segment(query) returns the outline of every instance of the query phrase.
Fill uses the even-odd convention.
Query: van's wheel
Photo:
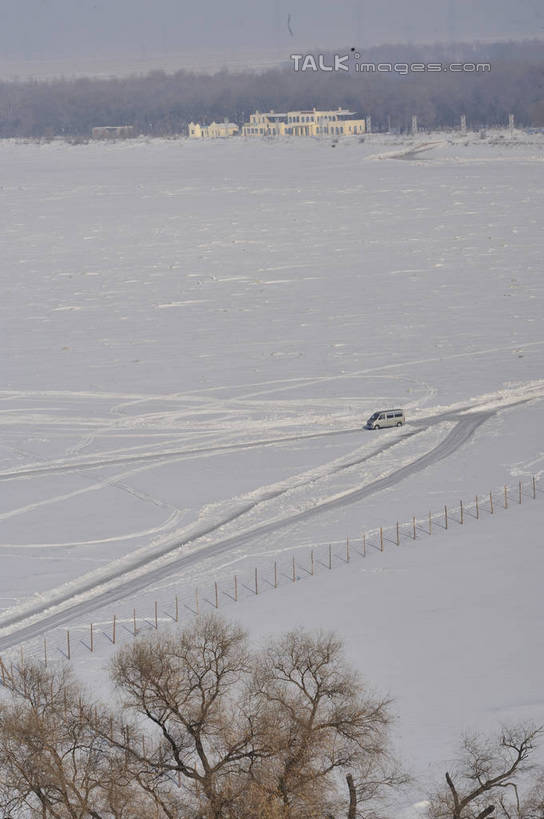
[[[380,429],[380,425],[376,424],[374,425],[374,429],[378,430]]]
[[[397,422],[396,426],[399,427],[403,426],[402,425],[402,422]]]

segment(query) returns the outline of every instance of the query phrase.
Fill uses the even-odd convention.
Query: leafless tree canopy
[[[345,661],[341,642],[334,634],[298,629],[271,640],[254,651],[244,631],[212,614],[174,632],[138,638],[118,651],[111,663],[111,676],[119,694],[119,702],[109,707],[91,698],[66,667],[46,668],[37,663],[2,666],[4,685],[0,690],[0,816],[15,819],[316,819],[392,819],[396,813],[390,799],[407,780],[390,753],[391,702],[373,693]],[[531,756],[543,729],[528,725],[505,728],[492,740],[477,734],[464,736],[457,765],[446,773],[444,786],[429,798],[428,819],[544,819],[544,777],[533,773]]]
[[[466,735],[463,739],[456,770],[445,774],[446,786],[431,797],[429,819],[483,819],[488,816],[512,819],[539,819],[539,809],[542,817],[542,791],[537,785],[524,803],[519,792],[519,779],[531,769],[530,757],[536,746],[536,741],[543,732],[542,728],[531,725],[519,725],[514,727],[504,728],[496,738],[488,739],[477,734]]]
[[[84,701],[78,687],[67,670],[47,671],[35,665],[17,666],[6,680],[11,696],[0,708],[0,804],[6,816],[67,817],[117,817],[125,819],[135,819],[154,804],[128,777],[124,756],[103,736],[109,720],[103,710]]]
[[[389,702],[366,693],[360,681],[343,660],[341,643],[335,636],[328,634],[309,635],[299,629],[271,643],[260,655],[253,681],[254,690],[264,707],[268,724],[273,727],[274,755],[256,765],[253,774],[260,786],[276,800],[280,800],[286,816],[317,816],[343,810],[341,804],[351,792],[354,803],[369,802],[386,786],[397,781],[397,775],[388,757]],[[339,802],[339,783],[348,773],[352,784]]]
[[[251,652],[246,634],[236,626],[210,615],[175,633],[139,639],[119,650],[112,663],[112,675],[123,705],[114,710],[90,700],[66,669],[47,670],[38,665],[18,665],[5,672],[6,685],[0,711],[0,808],[11,817],[84,817],[129,819],[163,817],[195,819],[301,819],[337,816],[376,816],[383,793],[404,781],[389,756],[389,702],[368,692],[343,659],[340,641],[334,636],[296,631],[268,644],[259,652]]]

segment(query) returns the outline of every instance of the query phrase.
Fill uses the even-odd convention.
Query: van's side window
[[[402,413],[398,412],[400,413],[395,413],[395,416],[393,417],[402,417]]]
[[[387,419],[391,419],[395,417],[395,415],[393,414],[387,414]]]

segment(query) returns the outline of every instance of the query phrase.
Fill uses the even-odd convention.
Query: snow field
[[[43,656],[41,625],[46,629],[51,661],[62,658],[66,627],[71,629],[74,664],[96,688],[109,695],[103,667],[111,653],[111,618],[118,615],[118,641],[131,640],[132,609],[137,607],[139,628],[152,628],[156,599],[161,629],[171,622],[177,592],[182,620],[197,606],[214,608],[217,581],[221,611],[237,616],[255,636],[300,625],[338,629],[351,659],[378,690],[391,691],[399,716],[395,739],[420,778],[443,769],[462,726],[494,729],[499,721],[543,716],[540,602],[542,498],[515,500],[516,485],[542,475],[542,368],[544,287],[541,272],[542,136],[490,132],[487,138],[440,134],[413,139],[373,135],[360,142],[295,141],[194,143],[162,140],[80,146],[0,143],[3,262],[0,319],[4,341],[0,398],[0,646],[6,659],[19,654]],[[360,428],[372,411],[389,405],[406,408],[407,426],[374,434]],[[477,523],[469,505],[491,490],[499,501],[493,517],[484,505]],[[447,533],[439,526],[444,502],[454,513]],[[502,485],[513,486],[509,511],[500,508]],[[96,653],[86,647],[90,621],[96,623]],[[429,509],[436,515],[431,538],[423,532]],[[461,497],[467,506],[463,527],[455,520]],[[404,522],[400,547],[394,544],[396,518]],[[412,515],[421,523],[415,542],[409,537]],[[239,603],[231,600],[234,573],[239,576]],[[375,548],[380,525],[386,537],[384,553]],[[271,587],[274,560],[279,566],[279,589]],[[369,534],[367,556],[361,557],[361,533]],[[254,568],[259,570],[259,599],[252,589]],[[298,583],[289,579],[294,553]],[[327,570],[330,542],[335,570]],[[346,536],[353,546],[346,565]]]

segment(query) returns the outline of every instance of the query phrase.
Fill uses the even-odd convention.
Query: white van
[[[391,409],[376,412],[369,418],[366,424],[366,429],[377,429],[391,427],[401,427],[405,422],[404,409]]]

